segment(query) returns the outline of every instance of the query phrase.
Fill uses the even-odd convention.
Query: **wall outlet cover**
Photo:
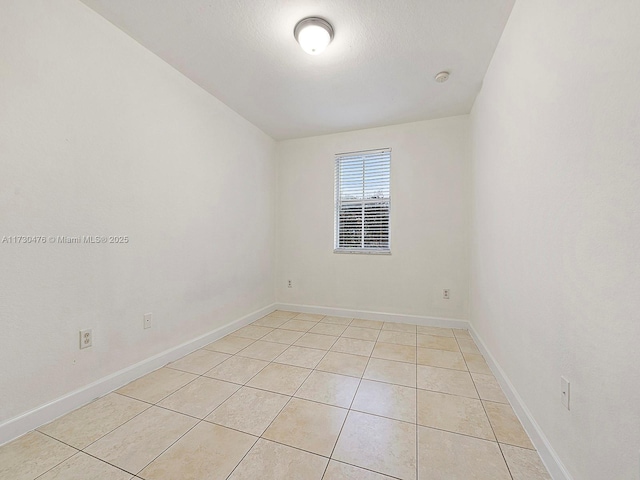
[[[568,411],[569,409],[570,411],[570,383],[566,378],[561,376],[561,397],[562,405],[566,407]]]
[[[152,313],[146,313],[148,314],[144,314],[143,323],[143,328],[146,329],[151,328],[152,326]]]
[[[82,349],[87,348],[92,346],[92,330],[90,329],[80,330],[80,349]]]

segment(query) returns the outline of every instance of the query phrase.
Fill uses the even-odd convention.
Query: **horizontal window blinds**
[[[335,251],[345,251],[380,253],[388,253],[390,249],[390,149],[335,155],[335,184],[336,200],[335,223]]]

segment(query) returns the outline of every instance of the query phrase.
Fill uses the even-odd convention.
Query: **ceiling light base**
[[[294,29],[294,36],[304,51],[309,54],[316,55],[322,53],[334,38],[334,30],[330,23],[323,19],[318,17],[308,17],[298,22]]]

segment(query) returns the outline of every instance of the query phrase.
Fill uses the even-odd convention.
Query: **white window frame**
[[[334,187],[335,189],[334,197],[335,201],[334,210],[334,253],[343,254],[364,254],[391,255],[391,148],[378,149],[352,152],[339,153],[335,155]],[[339,247],[340,221],[340,213],[343,202],[341,196],[340,162],[344,159],[356,157],[379,156],[382,154],[388,154],[388,164],[389,168],[388,179],[389,198],[383,202],[388,204],[388,228],[387,233],[388,241],[387,246],[383,248],[377,247],[373,248],[364,246],[364,234],[365,220],[363,214],[362,223],[363,233],[361,237],[362,244],[358,247]],[[368,203],[381,203],[380,199],[365,199],[364,194],[362,199],[347,202],[354,204],[362,204],[364,210],[364,205]],[[363,172],[363,191],[367,182],[366,176]]]

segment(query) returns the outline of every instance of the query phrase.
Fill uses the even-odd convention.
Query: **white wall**
[[[278,222],[276,294],[279,302],[380,312],[465,319],[468,312],[468,116],[429,121],[279,142],[277,147],[278,169]],[[334,254],[334,153],[392,147],[391,166],[391,255]],[[442,288],[451,289],[451,300],[442,300]],[[287,279],[293,280],[293,288],[287,288]]]
[[[640,2],[587,0],[557,1],[521,0],[516,3],[472,113],[473,180],[471,314],[472,323],[508,377],[575,480],[638,479],[640,440],[640,90]],[[565,410],[560,401],[560,375],[571,380],[571,411]]]
[[[82,4],[69,0],[3,0],[0,22],[0,235],[129,235],[127,245],[0,245],[0,422],[273,303],[273,262],[275,187],[274,141]],[[83,328],[93,328],[94,347],[79,351],[77,333]],[[143,313],[154,313],[154,327],[148,331],[142,328]]]

